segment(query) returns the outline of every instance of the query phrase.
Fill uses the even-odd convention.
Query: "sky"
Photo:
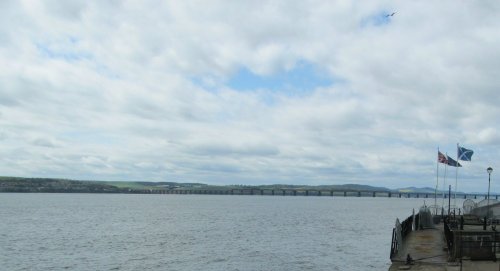
[[[332,1],[328,0],[224,1],[55,1],[2,0],[0,6],[0,176],[63,178],[85,180],[198,182],[210,184],[285,184],[318,185],[355,183],[393,188],[412,186],[443,188],[445,166],[437,164],[437,150],[456,158],[457,143],[474,151],[472,162],[463,161],[461,169],[447,167],[447,185],[458,183],[458,191],[486,192],[488,184],[487,167],[492,166],[491,192],[500,192],[500,119],[500,1]]]

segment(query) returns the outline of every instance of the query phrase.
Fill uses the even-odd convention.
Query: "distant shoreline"
[[[262,185],[228,185],[220,186],[197,183],[159,182],[132,182],[110,181],[88,181],[48,178],[0,177],[0,193],[93,193],[116,194],[193,194],[244,195],[289,195],[344,196],[368,196],[411,197],[434,198],[434,190],[430,188],[413,188],[390,189],[383,187],[377,187],[366,185],[353,184],[309,186],[305,185],[288,185],[284,184]],[[482,198],[483,193],[469,193],[457,192],[457,197],[463,197],[464,194]],[[444,193],[438,190],[437,195],[440,199]],[[491,197],[497,197],[495,194]]]
[[[199,183],[158,182],[142,182],[86,181],[51,178],[33,178],[11,177],[0,177],[0,192],[21,192],[30,193],[45,192],[50,193],[54,192],[59,193],[149,193],[160,193],[164,191],[218,191],[245,190],[287,190],[344,191],[353,191],[351,192],[366,191],[389,192],[392,190],[382,187],[376,187],[365,185],[350,184],[340,185],[325,185],[315,186],[293,185],[276,184],[272,185],[211,185]]]

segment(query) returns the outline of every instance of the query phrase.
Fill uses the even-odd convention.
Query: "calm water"
[[[177,195],[26,194],[0,194],[0,269],[5,270],[220,270],[388,270],[392,229],[396,217],[405,218],[416,208],[423,204],[424,199],[316,197]]]

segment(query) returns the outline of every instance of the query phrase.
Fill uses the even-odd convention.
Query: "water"
[[[425,199],[264,196],[168,195],[73,194],[0,194],[0,269],[6,270],[218,270],[387,270],[390,263],[389,256],[392,229],[396,217],[405,218],[422,204]]]

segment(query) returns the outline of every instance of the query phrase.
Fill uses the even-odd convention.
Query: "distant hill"
[[[405,192],[422,193],[434,193],[435,191],[435,189],[434,188],[426,187],[421,188],[413,187],[407,187],[403,188],[400,188],[396,189],[396,191],[401,192]],[[438,191],[438,193],[441,193],[441,191]]]
[[[90,181],[72,180],[52,178],[31,178],[9,177],[0,177],[0,192],[46,192],[50,193],[54,192],[59,193],[132,193],[147,190],[156,190],[179,189],[203,187],[207,185],[204,184],[190,183],[160,182],[123,182],[101,181]]]
[[[364,191],[391,191],[390,189],[383,187],[379,187],[366,185],[354,184],[345,184],[335,186],[341,190],[345,190]]]
[[[407,192],[414,193],[427,193],[431,194],[435,192],[435,188],[427,187],[420,188],[414,187],[407,187],[403,188],[399,188],[394,191],[400,192],[404,192],[409,193]],[[443,191],[446,195],[448,193],[447,189],[446,191],[440,190],[438,188],[437,193],[442,195]],[[457,194],[463,194],[463,192],[457,191]],[[451,192],[454,193],[454,191]],[[482,193],[477,193],[480,194]]]

